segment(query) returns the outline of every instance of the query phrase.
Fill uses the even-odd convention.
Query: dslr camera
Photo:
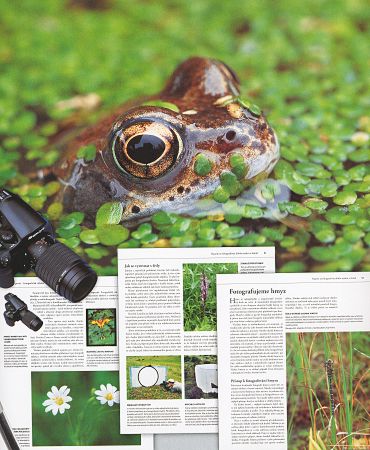
[[[38,331],[43,325],[43,321],[37,316],[32,312],[28,310],[27,304],[14,294],[9,293],[4,296],[6,301],[5,308],[4,316],[6,323],[10,326],[14,326],[16,322],[20,320],[29,328],[34,331]]]
[[[50,222],[33,209],[18,196],[4,189],[0,189],[0,287],[8,288],[14,285],[14,274],[27,272],[33,270],[39,278],[57,293],[73,302],[79,302],[88,295],[96,284],[97,276],[90,266],[69,248],[56,240],[55,234]]]

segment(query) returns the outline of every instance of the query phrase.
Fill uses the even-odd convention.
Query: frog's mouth
[[[264,152],[259,152],[252,160],[250,165],[250,169],[248,173],[248,178],[250,179],[262,173],[266,174],[266,175],[270,174],[280,157],[280,144],[275,131],[272,130],[272,137]]]

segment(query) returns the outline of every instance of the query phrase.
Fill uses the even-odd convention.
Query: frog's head
[[[92,142],[98,147],[96,160],[87,164],[81,161],[75,162],[68,184],[72,189],[66,189],[65,201],[73,204],[72,209],[95,210],[105,201],[120,200],[125,206],[124,218],[128,220],[137,217],[147,216],[160,209],[183,211],[193,204],[195,200],[211,194],[225,180],[232,184],[236,174],[239,186],[260,175],[267,175],[278,160],[279,148],[275,134],[263,115],[255,107],[240,99],[238,79],[232,70],[220,61],[204,58],[191,58],[182,63],[175,71],[162,92],[144,104],[138,105],[124,111],[118,118],[104,120],[97,131],[93,129],[83,143]]]

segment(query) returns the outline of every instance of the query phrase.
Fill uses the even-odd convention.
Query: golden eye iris
[[[147,120],[135,123],[116,132],[112,148],[115,161],[119,169],[136,177],[148,179],[158,177],[166,173],[176,162],[182,150],[182,142],[180,137],[175,130],[161,123]]]

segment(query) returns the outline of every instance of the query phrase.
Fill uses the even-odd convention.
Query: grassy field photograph
[[[169,356],[166,355],[162,356],[130,356],[126,357],[127,389],[127,400],[144,400],[167,399],[182,399],[182,394],[178,392],[171,392],[165,388],[164,384],[145,387],[144,386],[138,387],[132,387],[130,372],[130,368],[134,367],[157,366],[162,366],[167,369],[166,374],[167,380],[172,379],[182,384],[182,379],[181,356]]]
[[[183,297],[184,331],[215,331],[217,327],[217,322],[216,313],[217,309],[216,296],[216,274],[233,274],[238,273],[238,263],[201,263],[199,264],[183,264]]]
[[[109,309],[86,309],[86,332],[87,346],[117,346],[116,314],[116,309],[111,308]]]
[[[288,411],[288,446],[289,450],[370,449],[370,440],[369,414],[370,408],[370,372],[369,363],[370,333],[292,333],[287,335],[287,389]]]
[[[218,398],[218,392],[204,393],[203,390],[198,385],[196,379],[195,367],[198,365],[213,365],[217,364],[217,355],[197,355],[193,356],[186,355],[184,358],[185,389],[185,399],[197,399],[214,398]],[[214,384],[218,386],[218,382]]]
[[[121,435],[119,424],[119,373],[115,371],[60,371],[56,372],[32,372],[31,378],[32,388],[32,446],[48,448],[60,446],[101,446],[105,448],[112,445],[140,445],[141,441],[140,435]]]

